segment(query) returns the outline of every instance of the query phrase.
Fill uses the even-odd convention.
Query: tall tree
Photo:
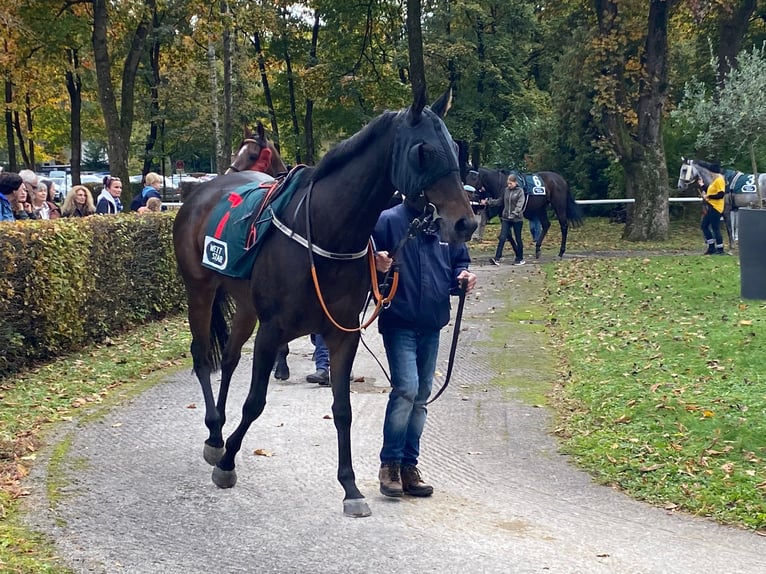
[[[667,97],[668,25],[671,12],[681,0],[650,0],[648,7],[640,0],[593,0],[598,24],[595,37],[591,63],[596,71],[597,92],[594,98],[593,114],[624,173],[626,195],[636,201],[628,211],[628,219],[624,234],[625,239],[636,241],[667,238],[669,226],[668,199],[668,177],[661,131],[664,109]]]
[[[152,18],[156,5],[156,0],[147,0],[131,5],[132,13],[137,15],[134,26],[127,35],[128,45],[122,67],[120,81],[116,87],[112,79],[112,61],[109,44],[109,30],[114,29],[115,14],[110,27],[109,7],[116,10],[116,6],[104,0],[92,0],[93,14],[92,40],[99,98],[107,130],[110,171],[127,183],[129,179],[128,161],[133,124],[136,76],[151,27]],[[130,186],[123,187],[126,202],[130,201]],[[118,110],[117,88],[120,93]]]

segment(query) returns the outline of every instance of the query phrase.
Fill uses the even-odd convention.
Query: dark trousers
[[[720,228],[720,224],[721,214],[711,207],[708,206],[702,218],[701,227],[704,237],[708,246],[712,248],[713,244],[717,248],[723,248],[723,240]]]
[[[505,242],[509,241],[515,253],[515,259],[517,262],[523,260],[523,249],[522,234],[523,220],[517,221],[512,221],[505,219],[501,219],[501,229],[498,238],[498,244],[496,249],[495,258],[497,260],[501,259]],[[513,237],[511,234],[513,231]]]

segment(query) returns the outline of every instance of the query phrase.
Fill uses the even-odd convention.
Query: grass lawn
[[[679,509],[754,529],[766,528],[766,379],[757,369],[766,363],[766,347],[763,343],[766,304],[740,301],[738,257],[679,256],[677,252],[703,252],[697,218],[673,223],[668,242],[635,244],[621,240],[622,226],[590,217],[583,228],[570,230],[568,253],[618,251],[629,258],[590,258],[545,264],[548,288],[547,307],[551,343],[562,359],[560,380],[552,383],[551,401],[558,414],[558,430],[564,448],[599,481],[617,486],[633,496],[672,509]],[[104,407],[144,388],[168,368],[190,367],[188,325],[179,317],[148,326],[0,383],[0,572],[67,573],[56,561],[54,550],[40,536],[25,529],[18,520],[18,500],[25,495],[24,479],[50,424],[72,418],[83,408]],[[476,260],[493,254],[498,226],[490,225],[482,243],[470,247]],[[555,221],[543,248],[548,259],[558,254],[559,232]]]

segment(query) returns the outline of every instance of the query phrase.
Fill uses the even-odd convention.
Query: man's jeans
[[[324,370],[329,372],[330,359],[329,356],[329,350],[320,334],[311,334],[310,338],[315,347],[313,357],[316,370]]]
[[[383,432],[383,445],[380,455],[381,463],[395,462],[404,465],[417,465],[420,447],[420,438],[424,428],[427,412],[426,403],[431,392],[439,345],[440,330],[423,332],[407,329],[387,329],[382,335],[390,370],[392,388],[386,410]]]

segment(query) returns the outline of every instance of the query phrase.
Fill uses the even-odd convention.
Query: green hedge
[[[5,376],[36,363],[103,340],[108,336],[185,309],[185,295],[183,285],[178,275],[172,245],[172,228],[174,212],[141,216],[130,214],[0,224],[0,376]]]

